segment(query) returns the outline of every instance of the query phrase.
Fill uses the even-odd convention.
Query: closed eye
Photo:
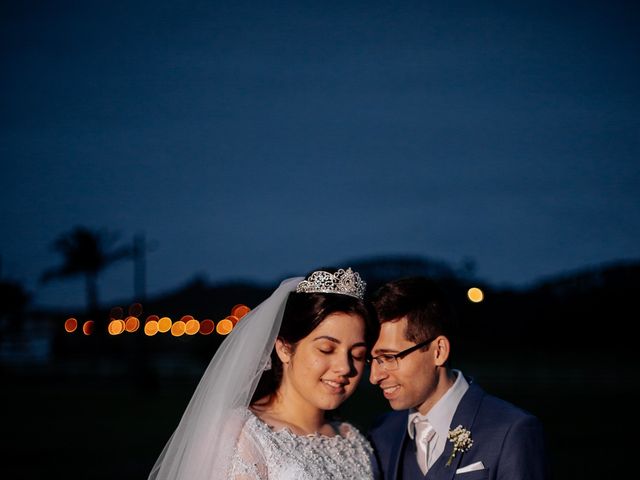
[[[367,356],[367,352],[366,348],[358,348],[351,351],[351,356],[354,360],[358,361],[362,361],[366,360]]]

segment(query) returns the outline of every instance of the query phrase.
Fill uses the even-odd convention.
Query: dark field
[[[176,425],[197,383],[197,378],[164,379],[153,389],[144,389],[124,377],[95,380],[85,376],[54,379],[54,375],[14,374],[3,375],[2,432],[3,436],[1,477],[5,479],[144,479]],[[604,361],[595,352],[588,356],[567,355],[562,358],[550,358],[543,355],[512,354],[484,363],[459,361],[461,368],[487,390],[536,414],[545,425],[554,479],[587,479],[624,477],[623,464],[629,464],[629,455],[633,455],[633,415],[629,415],[640,403],[634,376],[639,363]],[[365,380],[356,395],[345,404],[340,414],[365,431],[373,419],[386,408],[385,401]]]

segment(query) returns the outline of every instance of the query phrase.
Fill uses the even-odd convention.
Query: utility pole
[[[135,342],[131,351],[132,365],[131,371],[137,386],[145,391],[154,390],[157,386],[157,381],[156,374],[150,364],[149,359],[151,353],[149,344],[142,333],[138,332]],[[134,293],[135,297],[134,301],[144,305],[146,300],[146,253],[154,249],[155,245],[149,246],[146,241],[144,233],[139,233],[134,236],[132,253],[134,266]],[[143,329],[144,327],[144,320],[140,319]]]
[[[137,302],[143,303],[146,299],[146,257],[147,247],[144,233],[139,233],[134,237],[133,250],[134,272],[134,295]]]

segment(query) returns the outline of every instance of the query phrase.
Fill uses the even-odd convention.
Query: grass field
[[[161,382],[155,390],[142,390],[124,378],[92,379],[87,377],[17,376],[13,374],[3,381],[2,431],[3,435],[1,479],[145,479],[156,458],[175,427],[197,383],[197,378]],[[545,425],[554,479],[594,479],[624,477],[622,464],[630,462],[625,458],[632,452],[632,439],[626,432],[635,416],[628,414],[640,404],[634,377],[638,363],[596,362],[596,357],[530,358],[515,356],[482,363],[461,362],[461,368],[487,390],[536,414]],[[388,407],[377,390],[365,381],[355,395],[342,408],[341,415],[365,430],[376,416]]]

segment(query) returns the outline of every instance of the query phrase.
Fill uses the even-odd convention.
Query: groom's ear
[[[280,338],[277,338],[275,346],[278,357],[282,363],[282,364],[286,364],[290,362],[291,356],[291,349],[289,344],[285,342]]]
[[[450,353],[450,343],[447,337],[443,335],[441,335],[435,338],[432,344],[434,357],[434,362],[436,366],[443,366],[447,361],[449,357]]]

